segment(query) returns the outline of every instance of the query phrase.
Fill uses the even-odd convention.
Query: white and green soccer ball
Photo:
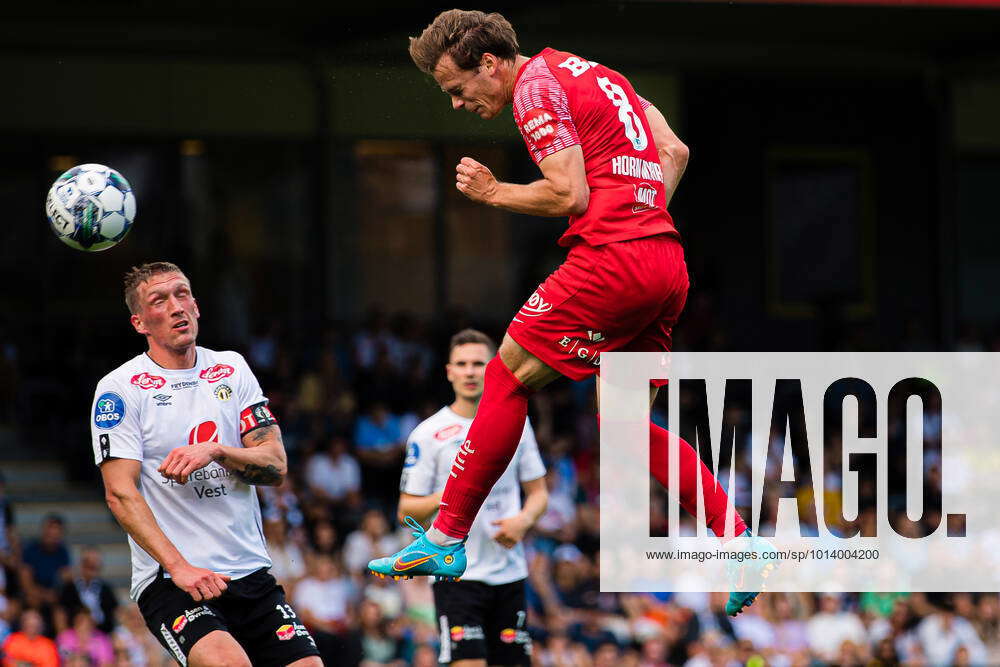
[[[132,225],[136,211],[136,201],[130,185],[120,173],[109,167],[98,164],[83,164],[70,169],[57,178],[49,190],[46,202],[46,212],[50,225],[59,239],[73,248],[91,252],[105,250],[120,242],[128,233]]]

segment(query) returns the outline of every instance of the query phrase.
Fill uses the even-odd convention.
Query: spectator
[[[364,588],[363,597],[365,601],[373,602],[379,606],[381,617],[390,620],[395,620],[400,617],[404,610],[405,603],[403,590],[404,586],[390,579],[385,579],[366,577],[367,582]],[[437,622],[432,608],[431,615],[434,623]],[[416,578],[406,583],[410,584],[420,578]]]
[[[74,612],[72,627],[64,630],[57,636],[56,643],[59,651],[64,661],[69,662],[70,658],[79,657],[86,658],[89,662],[83,663],[99,667],[111,667],[114,660],[114,653],[111,641],[107,635],[97,629],[93,618],[88,608],[81,606]]]
[[[958,651],[963,648],[967,651],[967,664],[987,664],[987,650],[971,623],[953,612],[949,600],[943,604],[943,609],[924,618],[917,627],[916,634],[923,648],[923,652],[931,664],[949,664],[958,663]]]
[[[369,560],[393,553],[399,548],[398,541],[394,534],[390,534],[387,522],[383,514],[377,510],[369,510],[363,517],[360,529],[353,532],[347,537],[344,549],[344,561],[350,573],[364,572]]]
[[[11,634],[5,641],[3,645],[3,667],[22,667],[27,664],[36,667],[59,667],[59,655],[54,641],[42,635],[43,629],[43,620],[41,616],[36,610],[28,609],[21,614],[20,623],[20,631]]]
[[[61,516],[51,513],[44,519],[40,537],[25,548],[23,558],[22,582],[29,606],[48,606],[57,602],[56,591],[60,583],[68,578],[71,560],[69,551],[64,542],[64,522]]]
[[[374,464],[384,462],[402,451],[406,434],[403,421],[400,417],[390,413],[385,403],[378,401],[372,404],[368,412],[358,417],[355,428],[354,439],[363,462]]]
[[[403,640],[389,632],[389,623],[382,615],[381,609],[377,603],[366,600],[361,603],[359,611],[359,626],[358,637],[360,641],[362,658],[361,667],[403,667],[405,663],[403,659]]]
[[[420,645],[415,649],[412,659],[412,667],[438,667],[438,657],[436,651],[431,647],[427,645]]]
[[[337,531],[331,522],[327,521],[322,521],[315,524],[313,528],[311,545],[313,552],[317,555],[325,555],[333,558],[338,555],[337,540]]]
[[[567,635],[565,621],[556,614],[550,617],[548,633],[539,651],[538,664],[544,667],[588,667],[590,663],[589,657],[585,648],[572,642]]]
[[[764,615],[764,605],[754,605],[743,611],[740,615],[733,619],[732,623],[738,640],[750,640],[757,650],[771,649],[775,641],[775,634],[774,627]]]
[[[405,437],[410,431],[404,430],[408,425],[401,418],[390,413],[385,403],[377,399],[368,411],[356,420],[354,438],[358,459],[362,466],[362,483],[366,490],[366,499],[381,505],[383,509],[394,508],[397,500],[397,486],[385,484],[385,478],[398,479],[401,468]]]
[[[15,519],[13,506],[6,494],[6,478],[0,470],[0,567],[9,568],[15,564],[18,544],[17,535],[15,531]]]
[[[321,653],[325,665],[357,664],[357,660],[349,661],[347,654],[351,652],[348,631],[350,616],[350,606],[354,591],[350,580],[340,574],[334,560],[325,554],[313,558],[311,575],[300,581],[295,590],[294,603],[296,611],[312,634]]]
[[[305,478],[310,492],[319,500],[335,505],[357,506],[361,503],[360,489],[361,483],[360,468],[357,461],[349,454],[346,439],[335,435],[329,442],[327,451],[315,454],[306,463]]]
[[[306,573],[306,566],[305,557],[299,546],[287,538],[287,527],[283,519],[265,519],[263,526],[269,555],[272,562],[270,572],[280,584],[287,589],[290,594],[293,590],[296,584]]]
[[[115,623],[115,611],[118,605],[118,600],[111,585],[100,577],[102,566],[102,555],[96,548],[86,548],[81,553],[78,573],[72,580],[63,582],[59,592],[58,599],[60,608],[56,623],[58,628],[66,628],[66,614],[72,617],[79,608],[83,607],[89,610],[98,629],[105,634],[112,634]]]
[[[801,653],[807,654],[809,645],[808,640],[807,624],[793,606],[791,593],[773,593],[767,596],[774,610],[773,631],[773,648],[779,653],[785,656],[797,655]]]
[[[576,643],[585,647],[589,653],[594,653],[601,646],[609,643],[616,644],[616,637],[601,625],[601,617],[599,613],[593,610],[578,613],[582,620],[570,627],[570,637]]]
[[[621,650],[617,643],[613,642],[605,642],[598,646],[594,653],[593,662],[593,667],[615,667],[620,664],[621,656]]]
[[[173,665],[173,661],[148,630],[137,604],[129,603],[118,608],[118,624],[112,638],[117,664],[132,667],[159,667],[169,664]]]
[[[866,641],[865,627],[858,616],[841,608],[841,596],[834,593],[825,593],[820,596],[820,610],[807,623],[807,636],[811,650],[821,659],[833,663],[839,659],[842,644],[847,641],[860,645]]]

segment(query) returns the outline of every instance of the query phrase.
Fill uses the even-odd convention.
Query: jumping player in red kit
[[[455,462],[433,527],[399,553],[369,563],[373,573],[391,576],[431,575],[443,580],[460,577],[465,568],[464,540],[483,502],[515,453],[526,418],[528,396],[562,375],[578,381],[597,372],[602,351],[669,351],[671,332],[683,308],[689,283],[679,234],[666,207],[684,171],[689,153],[656,107],[637,95],[627,79],[616,71],[582,57],[548,48],[531,58],[520,55],[514,29],[501,15],[455,9],[441,13],[410,45],[410,55],[419,69],[433,77],[458,111],[464,109],[489,120],[511,103],[514,119],[543,178],[527,185],[499,182],[487,167],[466,156],[457,166],[456,188],[470,199],[510,211],[542,217],[569,217],[569,225],[558,244],[570,248],[565,262],[539,286],[511,321],[497,356],[486,366],[485,389],[477,414]],[[690,445],[680,439],[680,499],[685,510],[696,515],[699,467],[707,524],[722,538],[729,498]],[[667,485],[667,431],[651,423],[651,470],[658,481]],[[732,592],[726,609],[733,616],[754,601],[757,592]],[[736,514],[735,535],[749,535],[744,521]]]

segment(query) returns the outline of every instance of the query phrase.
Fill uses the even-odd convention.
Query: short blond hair
[[[470,70],[479,66],[483,55],[489,52],[502,60],[512,61],[516,59],[519,49],[516,35],[512,26],[501,14],[453,9],[440,13],[418,37],[410,37],[409,53],[417,68],[427,74],[432,74],[439,60],[446,52],[461,70]]]
[[[139,284],[146,282],[153,276],[173,272],[184,274],[178,266],[170,262],[159,261],[142,264],[131,268],[124,276],[124,294],[125,302],[131,314],[136,314],[140,308],[138,293]]]

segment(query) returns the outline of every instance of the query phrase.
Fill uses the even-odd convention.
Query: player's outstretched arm
[[[435,514],[439,510],[442,493],[440,492],[424,496],[411,494],[403,492],[400,495],[397,512],[397,518],[400,524],[403,524],[405,516],[411,516],[419,523],[423,524]]]
[[[197,601],[219,597],[226,588],[230,577],[190,565],[161,529],[138,488],[141,466],[140,461],[129,459],[109,459],[102,464],[100,468],[105,487],[105,496],[108,506],[122,527],[136,543],[162,565],[177,586],[189,594]]]
[[[664,180],[666,205],[668,206],[686,168],[689,156],[689,149],[677,136],[671,129],[662,113],[655,106],[651,105],[645,110],[647,120],[649,124],[658,153]]]
[[[468,157],[464,157],[456,168],[456,188],[472,200],[518,213],[543,217],[563,217],[582,214],[588,209],[590,193],[582,150],[579,144],[556,152],[544,158],[539,164],[544,178],[526,185],[499,182],[487,167]]]
[[[493,525],[498,527],[498,531],[494,537],[496,541],[506,548],[512,548],[523,539],[528,531],[546,511],[548,503],[548,493],[545,478],[543,477],[521,483],[525,494],[525,500],[521,511],[517,515],[493,522]]]

